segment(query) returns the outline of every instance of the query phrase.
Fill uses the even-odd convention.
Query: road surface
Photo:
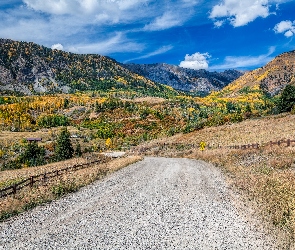
[[[0,223],[0,249],[256,249],[276,249],[272,239],[245,219],[238,211],[232,201],[230,192],[220,171],[211,165],[198,160],[159,158],[148,157],[142,161],[131,165],[111,175],[57,201],[36,208],[4,223]]]

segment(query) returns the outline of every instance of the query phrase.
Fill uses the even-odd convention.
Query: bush
[[[58,115],[54,114],[52,115],[48,115],[40,116],[37,121],[37,125],[40,127],[51,128],[49,127],[65,126],[69,125],[69,120],[66,116],[62,115]]]
[[[43,147],[39,147],[37,143],[38,142],[29,142],[25,147],[25,151],[19,155],[19,162],[26,165],[30,167],[32,166],[36,166],[40,165],[45,164],[44,155],[45,157],[45,150]]]

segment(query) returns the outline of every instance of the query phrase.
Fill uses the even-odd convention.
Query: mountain
[[[227,70],[223,72],[211,72],[204,70],[198,70],[188,69],[176,66],[163,63],[159,63],[157,64],[126,64],[122,65],[131,71],[135,73],[143,76],[155,82],[168,85],[175,89],[190,92],[198,92],[206,94],[213,90],[216,91],[220,90],[239,77],[244,74],[239,71],[235,70]]]
[[[79,90],[124,90],[149,95],[157,95],[167,92],[173,92],[170,87],[155,83],[137,74],[131,72],[112,59],[104,56],[96,55],[83,55],[70,53],[58,50],[53,50],[34,43],[20,42],[4,39],[0,39],[0,93],[6,93],[17,92],[22,94],[29,95],[40,93],[51,93],[62,92],[67,93]]]
[[[232,97],[236,96],[243,92],[245,92],[261,90],[265,93],[271,96],[275,96],[281,92],[287,84],[295,84],[295,50],[288,52],[284,53],[276,57],[270,62],[264,66],[255,70],[246,73],[242,76],[223,89],[223,95],[227,96]]]

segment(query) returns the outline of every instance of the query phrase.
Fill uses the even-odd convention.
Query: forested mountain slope
[[[96,55],[83,55],[70,53],[58,50],[54,50],[32,43],[14,41],[6,39],[0,39],[0,91],[9,93],[13,92],[17,92],[28,95],[39,93],[54,93],[58,92],[69,93],[78,90],[106,90],[113,89],[132,90],[149,95],[155,93],[163,93],[171,91],[171,88],[155,83],[137,74],[131,72],[112,59],[104,56]]]

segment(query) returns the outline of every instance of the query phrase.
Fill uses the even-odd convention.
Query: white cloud
[[[218,28],[222,27],[225,21],[224,20],[220,20],[215,22],[214,23],[215,27]]]
[[[286,31],[284,35],[287,37],[291,37],[295,34],[290,30],[287,31],[287,33]]]
[[[100,4],[99,2],[101,1],[93,0],[48,0],[44,1],[36,0],[23,0],[25,4],[29,7],[35,10],[51,14],[60,15],[68,14],[75,15],[85,14],[89,14],[97,12],[98,9],[101,8],[105,9],[106,5],[103,0]],[[106,1],[105,3],[109,3],[109,5],[118,8],[118,4],[114,1]]]
[[[214,6],[210,14],[210,18],[215,20],[222,17],[222,21],[228,20],[235,27],[243,26],[255,20],[256,18],[261,17],[265,18],[270,15],[269,8],[269,0],[223,0],[223,2],[219,4]],[[216,27],[220,27],[221,22],[215,22]]]
[[[113,23],[124,22],[128,20],[132,20],[140,16],[144,17],[145,15],[144,8],[151,0],[85,0],[48,0],[44,1],[36,0],[23,0],[24,3],[30,8],[36,11],[47,13],[52,15],[75,16],[85,21],[92,22],[101,22],[105,23],[106,21],[111,24]]]
[[[55,44],[51,46],[51,49],[55,50],[53,49],[59,50],[63,50],[63,45],[59,43],[57,44]]]
[[[290,37],[294,35],[295,33],[295,21],[285,20],[287,21],[281,21],[280,23],[276,24],[275,28],[274,26],[274,31],[277,33],[285,33],[283,34],[287,37]]]
[[[106,55],[110,53],[125,52],[140,52],[146,47],[142,44],[134,42],[131,41],[126,38],[123,33],[119,32],[112,37],[108,39],[97,42],[92,43],[74,44],[67,49],[71,52],[76,53],[83,53],[87,54],[87,53],[91,54],[96,53],[104,55]]]
[[[158,55],[163,54],[171,50],[172,48],[173,50],[173,46],[171,45],[166,45],[168,46],[164,46],[156,50],[139,57],[133,58],[125,61],[124,63],[125,63],[136,60],[148,58]]]
[[[264,65],[273,59],[274,58],[270,56],[275,52],[275,47],[271,46],[273,47],[270,47],[268,53],[262,55],[256,56],[227,56],[222,64],[216,65],[210,67],[210,70],[218,70],[235,69],[239,69],[255,67],[259,67],[262,65]]]
[[[184,20],[176,13],[171,12],[167,12],[162,15],[163,16],[158,17],[152,22],[144,27],[144,30],[154,31],[157,30],[164,30],[172,27],[179,26],[183,23]]]
[[[210,56],[208,53],[201,53],[197,52],[194,54],[190,55],[186,54],[185,59],[184,61],[181,61],[179,66],[184,68],[195,69],[195,70],[202,69],[208,69],[209,66],[208,63],[207,59],[211,57]]]

